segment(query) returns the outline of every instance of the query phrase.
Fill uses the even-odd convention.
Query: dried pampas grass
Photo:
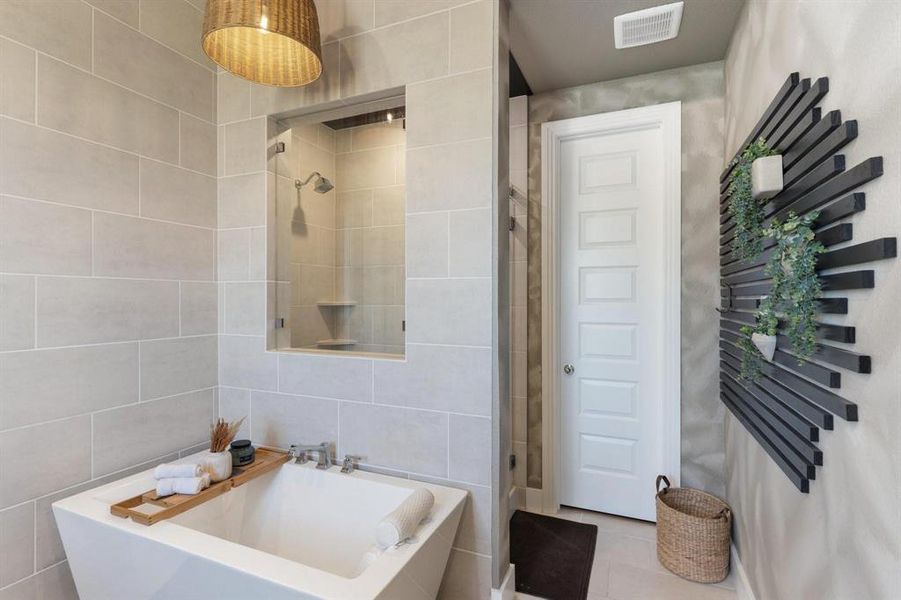
[[[237,421],[230,423],[220,418],[210,427],[211,438],[210,451],[215,453],[224,452],[235,437],[245,418],[242,418]]]

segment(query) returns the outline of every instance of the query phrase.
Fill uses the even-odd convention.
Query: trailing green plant
[[[735,222],[735,231],[732,247],[733,253],[738,260],[751,260],[762,252],[762,240],[763,204],[753,198],[751,176],[752,163],[759,158],[774,155],[774,151],[769,147],[764,139],[760,138],[749,145],[733,162],[734,168],[730,177],[728,209]]]
[[[769,226],[761,230],[763,236],[772,238],[776,243],[771,256],[765,267],[765,273],[772,278],[771,294],[762,300],[757,317],[757,326],[753,328],[747,326],[742,328],[743,337],[738,341],[742,351],[742,378],[755,380],[759,376],[760,354],[750,337],[754,332],[774,336],[779,323],[777,313],[782,314],[782,328],[800,365],[816,351],[816,304],[822,293],[821,284],[816,272],[817,257],[826,250],[816,239],[812,226],[819,213],[813,212],[801,217],[792,212],[784,222],[774,218]]]

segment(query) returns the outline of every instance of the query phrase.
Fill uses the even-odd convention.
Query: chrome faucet
[[[309,452],[316,452],[318,456],[316,469],[327,469],[331,467],[332,463],[330,450],[331,446],[331,442],[324,442],[314,445],[291,445],[289,448],[289,455],[296,463],[305,464],[309,459]]]

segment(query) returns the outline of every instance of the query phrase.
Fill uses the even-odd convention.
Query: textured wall
[[[834,315],[829,321],[856,326],[858,343],[850,348],[873,356],[873,373],[865,376],[843,371],[841,395],[860,404],[860,421],[852,424],[836,418],[835,430],[821,433],[825,461],[807,495],[800,494],[742,426],[728,413],[726,432],[727,497],[734,510],[736,544],[758,599],[774,600],[864,598],[878,600],[897,599],[901,585],[901,517],[897,504],[901,485],[901,347],[901,325],[897,317],[897,303],[901,293],[901,262],[896,259],[866,265],[876,271],[876,289],[849,292],[849,315]],[[859,120],[859,137],[843,150],[850,167],[871,156],[884,155],[885,175],[862,188],[867,194],[867,210],[854,218],[854,243],[901,233],[901,44],[901,4],[894,2],[762,2],[751,0],[745,7],[726,58],[726,124],[725,155],[731,157],[790,72],[799,71],[803,77],[829,76],[830,90],[821,104],[824,112],[840,108],[843,118]]]
[[[50,508],[51,502],[171,458],[208,437],[208,421],[214,416],[217,368],[215,71],[198,46],[203,3],[180,0],[143,2],[5,1],[0,2],[0,309],[0,598],[75,598],[74,588]]]
[[[283,90],[254,85],[225,74],[219,74],[220,214],[227,213],[234,246],[220,246],[220,255],[243,255],[245,268],[234,280],[221,282],[225,315],[220,332],[220,410],[227,415],[249,415],[251,433],[256,442],[280,445],[335,439],[338,453],[362,454],[368,466],[406,476],[465,488],[470,495],[443,586],[444,598],[487,598],[491,583],[493,486],[492,435],[496,370],[495,233],[495,112],[494,25],[493,2],[332,0],[319,3],[325,71],[321,80],[305,88]],[[272,351],[271,306],[275,291],[274,252],[265,252],[275,238],[272,212],[275,202],[275,159],[266,155],[280,132],[274,115],[360,102],[361,96],[393,93],[406,86],[406,355],[404,360]]]
[[[682,104],[682,390],[682,484],[723,494],[723,410],[717,394],[717,321],[714,307],[718,305],[718,263],[716,250],[718,242],[718,174],[722,166],[723,102],[722,62],[717,62],[539,94],[529,99],[529,157],[528,341],[528,487],[541,487],[541,222],[541,124],[545,122],[680,100]]]

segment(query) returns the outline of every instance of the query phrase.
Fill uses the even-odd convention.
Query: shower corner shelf
[[[357,305],[357,301],[348,300],[346,301],[336,300],[334,301],[319,301],[315,304],[320,307],[352,307]]]
[[[318,340],[316,343],[317,346],[330,347],[343,346],[354,345],[358,343],[357,340],[349,339],[326,339],[322,340]]]

